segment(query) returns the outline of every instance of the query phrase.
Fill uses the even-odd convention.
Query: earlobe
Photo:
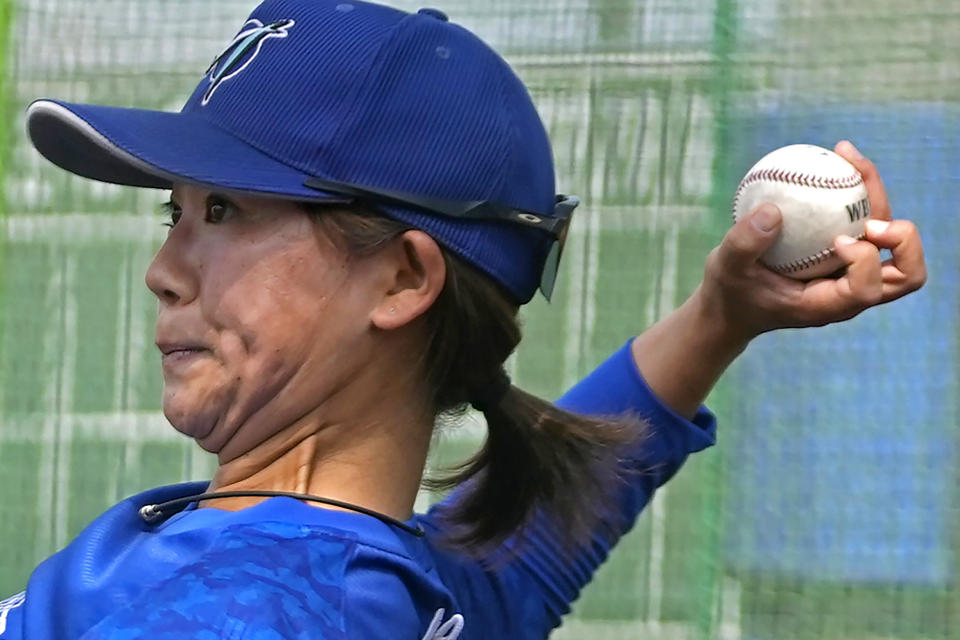
[[[446,265],[442,251],[434,239],[422,231],[409,230],[397,238],[387,257],[391,271],[390,285],[384,292],[380,302],[371,314],[371,321],[377,328],[387,330],[399,328],[411,322],[425,313],[433,304],[443,289],[446,277]]]

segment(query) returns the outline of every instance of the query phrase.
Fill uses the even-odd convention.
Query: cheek
[[[232,281],[211,279],[204,308],[209,324],[215,328],[221,357],[229,370],[239,377],[258,376],[265,381],[284,376],[284,370],[310,363],[321,357],[331,357],[337,346],[351,343],[366,327],[363,305],[344,261],[323,261],[312,255],[304,256],[293,247],[274,260],[263,260],[230,270],[243,275]]]
[[[229,334],[233,332],[249,351],[259,350],[280,344],[319,325],[331,310],[338,298],[338,284],[334,278],[316,278],[317,282],[304,282],[304,276],[293,273],[273,272],[268,274],[257,274],[249,278],[250,282],[239,282],[206,311],[210,314],[213,325]]]
[[[268,250],[232,252],[210,266],[203,275],[201,302],[204,314],[214,328],[238,328],[259,329],[269,332],[275,328],[313,316],[324,307],[328,298],[341,288],[347,276],[345,266],[340,262],[325,260],[302,242],[272,247]]]

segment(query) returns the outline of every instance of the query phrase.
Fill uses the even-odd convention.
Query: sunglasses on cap
[[[560,260],[566,240],[573,212],[579,204],[578,197],[557,194],[553,216],[545,216],[485,201],[460,201],[426,197],[383,189],[356,185],[314,177],[305,181],[304,185],[310,188],[350,197],[399,205],[407,205],[432,213],[453,218],[500,221],[542,230],[552,237],[552,244],[542,271],[539,289],[546,299],[550,301],[556,282]]]

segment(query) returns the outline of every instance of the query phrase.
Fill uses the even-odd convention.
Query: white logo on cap
[[[243,26],[240,32],[228,46],[215,59],[207,70],[210,85],[204,95],[200,105],[207,105],[215,92],[223,83],[241,73],[258,55],[264,42],[271,38],[287,38],[289,29],[295,25],[295,21],[291,19],[280,20],[265,26],[259,19],[250,19]]]

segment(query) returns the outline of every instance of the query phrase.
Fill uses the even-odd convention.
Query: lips
[[[162,354],[161,358],[163,370],[165,375],[177,372],[184,373],[195,364],[203,360],[210,354],[210,350],[204,347],[193,344],[169,343],[158,343],[158,347]]]
[[[208,350],[205,346],[186,343],[175,343],[157,342],[157,346],[161,352],[163,356],[177,355],[208,351]]]
[[[162,355],[161,360],[165,372],[170,372],[188,367],[212,352],[206,345],[187,338],[172,338],[168,336],[157,337],[156,344]]]

